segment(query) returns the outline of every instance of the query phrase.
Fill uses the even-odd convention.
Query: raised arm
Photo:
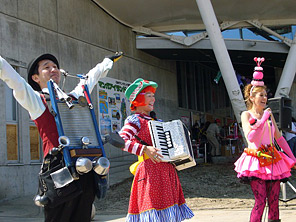
[[[40,94],[32,89],[32,88],[15,70],[11,67],[7,61],[0,56],[0,79],[2,79],[7,85],[7,86],[13,90],[13,94],[16,99],[20,105],[24,107],[28,111],[30,115],[33,120],[38,118],[45,111],[45,107],[40,97]]]
[[[100,63],[99,63],[87,73],[88,78],[86,82],[86,83],[88,86],[90,93],[91,93],[93,89],[98,82],[99,79],[107,76],[107,74],[112,67],[113,65],[113,61],[107,58],[106,58]],[[81,79],[77,86],[70,92],[70,94],[77,98],[80,96],[83,96],[83,90],[82,85],[84,85],[85,81],[86,80]]]
[[[89,76],[86,82],[86,83],[90,92],[91,93],[93,89],[98,82],[99,79],[107,76],[107,75],[109,71],[112,67],[114,62],[115,62],[120,59],[123,55],[122,51],[118,53],[118,52],[114,54],[116,55],[112,55],[105,57],[105,59],[100,63],[99,63],[85,75]],[[76,86],[74,90],[70,92],[70,94],[77,98],[80,96],[83,96],[83,92],[82,87],[85,83],[85,81],[84,80],[80,80],[79,84]]]

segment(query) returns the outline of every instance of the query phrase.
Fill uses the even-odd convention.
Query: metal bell
[[[110,165],[110,164],[109,160],[105,157],[101,157],[99,158],[95,158],[93,161],[93,170],[99,175],[107,175],[109,171]]]
[[[36,205],[40,207],[43,207],[48,204],[49,200],[47,196],[45,195],[39,196],[41,195],[36,195],[34,199],[35,206]]]
[[[79,174],[83,174],[87,173],[92,170],[92,163],[90,159],[84,157],[80,157],[76,160],[75,167],[76,165],[76,170]]]
[[[59,153],[60,149],[56,147],[53,147],[49,152],[50,154],[55,156],[56,155]]]

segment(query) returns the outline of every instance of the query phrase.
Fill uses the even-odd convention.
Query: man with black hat
[[[41,138],[43,142],[44,165],[53,167],[57,161],[57,157],[50,154],[50,150],[54,147],[58,147],[58,134],[57,129],[53,115],[50,113],[43,93],[48,93],[47,81],[51,79],[59,84],[61,77],[61,73],[59,63],[56,57],[51,54],[43,54],[32,60],[28,67],[28,83],[11,67],[7,61],[0,56],[0,79],[2,80],[13,90],[13,94],[16,99],[29,113],[31,118],[35,123],[38,129]],[[91,216],[92,204],[95,197],[95,191],[93,179],[93,175],[88,173],[80,177],[80,180],[83,193],[71,200],[67,202],[52,208],[44,206],[45,222],[70,221],[91,221]],[[115,61],[122,57],[122,53],[117,53],[114,55],[108,56],[87,73],[88,78],[86,83],[89,87],[89,91],[91,92],[101,77],[105,77]],[[74,98],[78,98],[79,96],[83,96],[83,93],[81,85],[85,83],[83,79],[70,93]]]

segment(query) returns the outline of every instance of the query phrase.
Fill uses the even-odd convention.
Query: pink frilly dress
[[[258,178],[264,180],[284,180],[292,175],[290,172],[294,164],[294,161],[282,152],[278,151],[282,159],[277,162],[267,166],[260,166],[258,158],[254,156],[248,155],[247,153],[243,152],[239,159],[234,163],[235,167],[235,171],[237,172],[237,177],[243,180],[254,179]],[[263,134],[261,138],[257,141],[252,143],[248,141],[249,148],[257,149],[263,144],[269,144],[274,141],[274,135],[275,129],[273,125],[269,128],[267,123],[265,121]],[[271,130],[271,141],[270,138],[270,134],[269,130]]]

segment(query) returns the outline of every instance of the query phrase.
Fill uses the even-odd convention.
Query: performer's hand
[[[114,62],[118,61],[121,57],[122,59],[122,57],[124,53],[122,52],[117,52],[113,55],[109,55],[104,58],[108,58]]]
[[[271,108],[268,108],[264,111],[268,111],[271,115],[272,113],[272,112]]]
[[[152,146],[146,146],[146,149],[144,151],[149,157],[152,161],[153,163],[157,163],[161,162],[161,161],[160,157],[164,157],[160,154],[156,152],[160,150],[159,149]]]
[[[271,108],[268,108],[264,110],[264,112],[268,112],[270,115],[270,117],[268,119],[272,121],[273,117],[274,119],[273,114]]]

